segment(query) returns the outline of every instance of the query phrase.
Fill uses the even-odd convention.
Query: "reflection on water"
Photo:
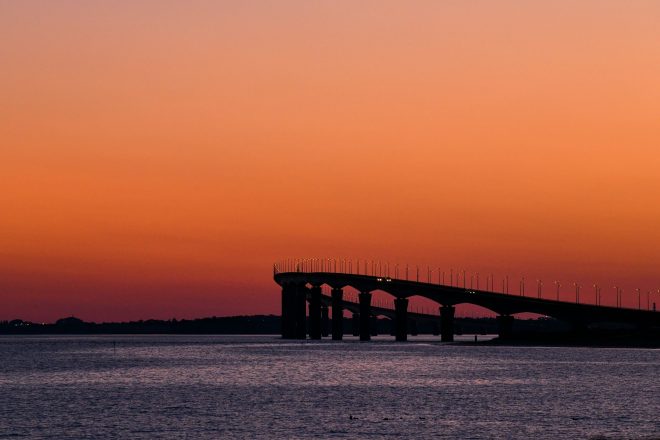
[[[379,438],[384,437],[507,438],[586,438],[594,436],[637,438],[660,436],[659,403],[660,350],[629,349],[461,346],[435,343],[435,338],[415,338],[413,343],[393,343],[390,337],[377,337],[373,343],[345,342],[282,341],[273,336],[62,336],[53,337],[1,337],[0,346],[0,438],[185,438]]]

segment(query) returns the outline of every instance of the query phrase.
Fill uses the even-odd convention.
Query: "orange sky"
[[[592,298],[594,281],[602,284],[605,302],[614,303],[614,284],[623,285],[629,306],[637,303],[635,288],[660,288],[660,3],[655,1],[452,1],[271,2],[160,1],[110,2],[81,1],[2,1],[0,7],[0,317],[49,321],[72,314],[88,320],[188,317],[279,312],[279,292],[271,277],[271,262],[284,256],[344,256],[426,264],[544,280],[549,297],[552,280],[561,279],[568,300],[573,280],[585,284],[583,297]]]

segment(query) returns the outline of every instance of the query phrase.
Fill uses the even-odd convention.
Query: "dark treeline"
[[[0,322],[0,334],[274,334],[280,332],[280,317],[271,315],[265,316],[259,315],[255,316],[213,317],[188,320],[184,319],[158,320],[154,319],[125,322],[100,323],[86,322],[74,317],[64,318],[59,320],[52,324],[40,324],[17,320]]]
[[[165,334],[280,334],[280,317],[273,315],[257,315],[255,316],[213,317],[188,320],[184,319],[158,320],[154,319],[126,322],[96,323],[83,321],[75,317],[63,318],[52,324],[33,323],[21,320],[0,321],[0,334]],[[456,318],[455,323],[456,334],[497,334],[497,324],[494,318]],[[565,330],[566,326],[558,321],[550,319],[534,319],[532,320],[516,320],[514,327],[517,331],[552,332]],[[439,334],[438,320],[411,320],[408,331],[412,334]],[[392,321],[388,319],[379,319],[372,322],[376,334],[390,334],[393,330]],[[352,319],[344,318],[344,334],[350,334],[354,331]]]

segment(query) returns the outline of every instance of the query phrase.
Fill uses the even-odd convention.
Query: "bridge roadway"
[[[660,327],[660,312],[569,302],[506,294],[474,289],[378,276],[331,272],[279,272],[275,270],[274,281],[282,287],[282,337],[289,339],[306,339],[306,303],[309,302],[309,336],[313,339],[321,339],[324,325],[328,320],[328,302],[332,310],[332,336],[336,341],[343,338],[343,308],[353,309],[355,320],[359,322],[359,335],[361,340],[369,340],[371,335],[371,318],[377,314],[394,318],[396,340],[403,341],[407,340],[409,318],[408,298],[414,296],[427,298],[440,304],[440,333],[442,341],[452,341],[455,305],[465,303],[477,305],[498,313],[497,319],[500,338],[508,338],[512,332],[514,314],[528,312],[549,316],[571,324],[577,329],[586,329],[589,325],[597,323],[614,323],[627,324],[642,328]],[[394,296],[394,309],[375,309],[370,305],[373,291],[382,291]],[[358,291],[359,305],[353,303],[350,307],[343,299],[343,288],[350,286]],[[332,288],[330,298],[323,295],[321,288],[324,284]]]

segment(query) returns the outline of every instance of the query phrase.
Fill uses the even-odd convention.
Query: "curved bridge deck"
[[[386,309],[397,324],[397,339],[405,340],[406,325],[409,315],[407,310],[408,298],[415,296],[427,298],[440,304],[441,323],[443,340],[452,340],[454,306],[458,304],[474,304],[488,309],[498,314],[501,336],[506,336],[510,331],[514,314],[528,312],[549,316],[569,323],[581,329],[596,323],[618,323],[644,327],[660,327],[660,313],[653,311],[579,303],[500,293],[489,291],[370,275],[317,271],[300,272],[302,271],[282,272],[275,271],[274,279],[282,288],[283,337],[301,337],[301,310],[304,315],[305,303],[299,300],[296,308],[294,299],[303,296],[302,301],[309,299],[310,337],[320,337],[320,326],[323,319],[322,302],[329,302],[321,299],[321,286],[326,285],[332,288],[332,295],[329,301],[333,308],[333,320],[341,318],[343,311],[342,301],[343,288],[350,286],[360,292],[359,297],[360,330],[361,339],[368,339],[369,327],[368,318],[378,312],[371,307],[371,292],[382,291],[394,296],[394,310]],[[333,326],[333,337],[340,338],[336,332]]]

